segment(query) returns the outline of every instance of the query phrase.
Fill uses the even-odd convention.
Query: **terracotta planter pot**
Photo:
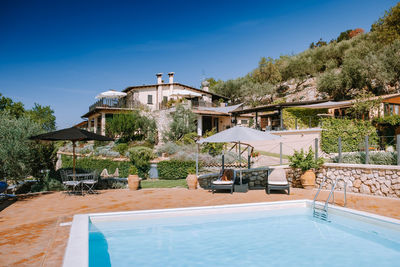
[[[139,186],[140,186],[141,178],[138,177],[138,175],[129,175],[128,178],[128,186],[130,190],[138,190]]]
[[[193,190],[197,189],[197,182],[198,184],[197,176],[194,174],[189,174],[186,179],[188,187],[189,190]]]
[[[314,172],[312,171],[314,170],[307,170],[307,171],[303,173],[300,177],[301,185],[302,183],[303,188],[308,189],[313,189],[315,185],[315,181],[316,177]]]

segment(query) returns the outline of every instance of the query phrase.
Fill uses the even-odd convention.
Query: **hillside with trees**
[[[339,34],[337,38],[328,42],[321,39],[311,43],[309,49],[294,55],[283,55],[278,58],[262,57],[255,69],[243,77],[225,81],[209,78],[210,88],[213,92],[229,97],[232,103],[243,102],[251,106],[273,103],[279,101],[297,101],[313,99],[322,99],[331,98],[337,100],[352,99],[363,92],[379,95],[398,92],[400,88],[400,2],[388,11],[372,25],[370,31],[366,33],[360,28],[347,30]]]

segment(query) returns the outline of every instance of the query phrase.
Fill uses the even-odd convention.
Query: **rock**
[[[391,181],[390,180],[386,180],[385,182],[384,180],[384,184],[388,187],[392,186],[391,185]]]
[[[353,184],[353,185],[355,188],[359,188],[360,187],[362,183],[361,180],[357,179],[356,179]]]
[[[371,193],[370,189],[367,185],[363,184],[362,184],[360,188],[360,193],[366,194],[370,194]]]
[[[382,184],[381,187],[381,192],[385,194],[387,194],[389,191],[388,187],[384,184]]]

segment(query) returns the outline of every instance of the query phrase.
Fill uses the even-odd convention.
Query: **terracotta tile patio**
[[[60,226],[60,223],[70,222],[74,214],[102,212],[168,208],[229,204],[302,199],[312,199],[316,190],[293,189],[290,196],[283,194],[274,194],[268,195],[262,190],[231,194],[219,193],[214,195],[207,191],[203,190],[190,191],[182,188],[174,188],[172,189],[148,189],[137,191],[121,190],[111,190],[101,191],[99,195],[75,196],[70,196],[60,192],[39,196],[17,201],[0,212],[0,266],[61,266],[63,257],[69,234],[70,226]],[[400,200],[391,198],[375,197],[357,194],[348,194],[348,203],[347,207],[395,218],[400,219]],[[337,204],[343,204],[343,197],[339,193],[336,198]],[[321,199],[326,198],[327,192],[321,193]]]

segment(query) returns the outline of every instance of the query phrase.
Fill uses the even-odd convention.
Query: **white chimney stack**
[[[170,72],[168,73],[169,79],[169,83],[173,83],[174,81],[174,72]]]
[[[205,80],[201,83],[202,85],[202,89],[205,91],[209,91],[209,82]]]
[[[157,78],[157,84],[162,84],[162,77],[163,73],[158,73],[156,74]]]

